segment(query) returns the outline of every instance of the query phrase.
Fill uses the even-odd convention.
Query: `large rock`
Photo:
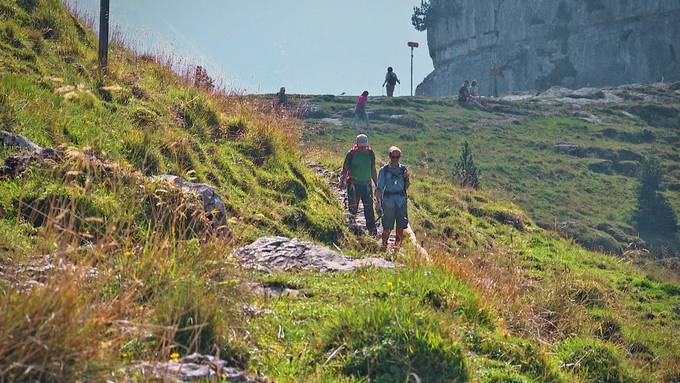
[[[320,272],[350,272],[362,267],[395,268],[394,264],[381,258],[374,258],[354,259],[340,254],[327,248],[316,245],[312,243],[284,237],[262,237],[251,244],[236,251],[234,255],[245,267],[269,273],[273,271],[308,270]]]
[[[435,69],[417,89],[417,95],[455,95],[464,79],[480,79],[482,94],[491,94],[493,81],[489,71],[495,64],[503,73],[497,79],[499,93],[534,89],[545,90],[555,85],[572,88],[654,82],[680,79],[680,0],[664,0],[625,1],[619,0],[516,0],[431,0],[435,12],[428,26],[428,42]],[[603,97],[599,93],[589,93],[581,97]]]
[[[211,220],[215,228],[226,228],[227,223],[226,214],[226,207],[220,195],[210,186],[206,184],[194,183],[185,180],[177,176],[171,175],[163,175],[154,177],[157,180],[163,181],[175,187],[180,188],[183,192],[196,194],[200,197],[203,203],[204,212],[212,212],[211,216]]]
[[[142,362],[126,370],[128,374],[140,374],[145,378],[156,381],[178,381],[182,382],[199,380],[204,381],[217,378],[224,382],[232,382],[255,383],[255,381],[249,379],[241,372],[234,368],[228,366],[227,362],[213,356],[194,353],[177,361],[159,362]]]

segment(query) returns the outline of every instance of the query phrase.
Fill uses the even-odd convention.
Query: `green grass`
[[[196,89],[151,58],[136,56],[114,43],[108,76],[97,74],[95,37],[56,0],[0,0],[0,127],[56,149],[61,159],[32,166],[24,175],[0,179],[0,361],[0,374],[12,380],[69,381],[120,379],[119,370],[139,360],[167,360],[172,353],[216,353],[253,376],[284,382],[416,381],[527,382],[589,381],[608,378],[670,380],[677,372],[679,345],[673,332],[680,324],[680,289],[671,279],[645,274],[619,258],[592,252],[542,230],[540,210],[581,203],[587,194],[558,194],[546,173],[593,189],[593,181],[577,172],[590,161],[569,157],[541,158],[539,146],[562,135],[574,142],[591,142],[572,117],[534,116],[506,127],[503,117],[459,109],[448,100],[398,99],[389,102],[390,113],[409,112],[399,126],[379,120],[371,140],[381,154],[394,142],[404,142],[407,163],[414,169],[409,209],[414,228],[435,261],[427,265],[408,244],[394,259],[401,265],[395,270],[364,269],[342,275],[299,272],[260,274],[240,269],[229,255],[235,247],[265,235],[293,236],[339,248],[352,257],[375,255],[377,241],[356,239],[345,227],[342,207],[325,182],[303,164],[308,158],[336,170],[354,131],[315,125],[317,149],[302,152],[296,145],[304,122],[268,112],[258,97],[229,97]],[[147,177],[167,173],[212,185],[225,200],[232,239],[207,237],[199,201]],[[445,163],[457,156],[461,139],[469,139],[485,174],[486,193],[458,188],[451,183]],[[38,255],[59,253],[73,267],[48,272],[40,285],[24,292],[11,287],[7,273]],[[594,202],[618,206],[602,220],[587,204],[580,216],[623,225],[631,206],[611,202],[606,189],[632,193],[636,182],[626,177],[595,174],[605,184],[590,191]],[[296,295],[260,296],[251,285],[284,286],[298,290]],[[316,98],[329,113],[353,107],[351,98]],[[517,201],[526,211],[506,198],[509,192],[494,190],[517,178]],[[634,134],[630,121],[618,116],[621,130]],[[0,160],[18,153],[12,148],[0,148]],[[63,86],[74,86],[73,94],[65,98]],[[601,358],[590,358],[592,350],[601,350]],[[666,130],[654,130],[662,143]]]
[[[649,118],[632,118],[622,114],[621,110],[630,109],[634,115],[657,116],[653,113],[639,114],[653,107],[676,110],[669,106],[642,105],[633,107],[585,106],[579,113],[595,115],[605,121],[606,125],[597,125],[580,120],[569,106],[542,106],[519,104],[505,107],[510,113],[476,111],[460,108],[453,99],[401,98],[394,99],[372,98],[368,110],[378,113],[372,122],[371,144],[384,159],[388,147],[396,144],[404,150],[404,162],[417,170],[417,175],[425,174],[451,180],[462,142],[469,141],[476,163],[481,170],[484,189],[504,200],[511,200],[523,208],[540,226],[554,228],[555,222],[576,221],[578,227],[561,231],[564,236],[575,239],[593,249],[621,253],[628,243],[636,241],[638,231],[635,226],[636,193],[638,182],[634,175],[641,156],[656,157],[661,161],[666,175],[665,185],[677,184],[680,179],[680,170],[677,166],[678,131],[671,126],[657,126]],[[339,156],[346,150],[356,134],[349,126],[351,117],[346,111],[353,106],[354,99],[349,97],[302,97],[305,102],[318,103],[327,115],[340,118],[343,126],[326,123],[317,118],[307,119],[306,140]],[[590,150],[594,157],[582,158],[556,152],[553,146],[561,142],[577,144]],[[677,255],[680,239],[676,233],[662,238],[644,238],[657,248],[661,243]],[[621,170],[627,165],[630,170],[607,173],[596,172],[590,169],[604,158],[621,163]],[[676,214],[680,211],[680,193],[676,189],[663,192]],[[389,116],[403,115],[395,119]]]

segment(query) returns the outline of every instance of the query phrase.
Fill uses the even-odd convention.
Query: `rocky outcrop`
[[[20,148],[24,153],[8,156],[0,167],[0,179],[7,177],[15,177],[20,175],[32,165],[50,159],[55,161],[67,157],[76,157],[107,173],[112,173],[120,169],[119,165],[101,159],[91,153],[85,153],[74,151],[67,153],[64,147],[55,149],[51,148],[44,148],[34,143],[25,137],[2,130],[0,130],[0,146]],[[178,176],[170,175],[162,175],[149,178],[139,172],[131,172],[129,175],[131,179],[142,183],[152,180],[162,182],[187,194],[193,194],[199,197],[202,203],[202,209],[206,214],[211,226],[211,231],[221,237],[230,237],[231,233],[227,225],[226,208],[223,200],[214,188],[206,184],[195,183],[187,181]]]
[[[184,180],[180,177],[172,175],[163,175],[154,177],[154,179],[162,181],[187,193],[192,193],[198,196],[202,201],[204,211],[210,214],[210,218],[214,229],[226,229],[227,222],[226,217],[226,207],[220,195],[210,186],[206,184],[195,183]]]
[[[490,74],[491,68],[498,68],[497,87],[500,94],[515,91],[539,89],[543,90],[555,85],[572,88],[655,82],[680,79],[680,4],[678,0],[647,0],[643,1],[601,0],[432,0],[434,12],[428,23],[428,42],[435,69],[417,89],[417,95],[455,95],[464,78],[480,80],[482,94],[492,94],[494,79]]]
[[[262,237],[251,244],[236,251],[234,255],[245,267],[268,273],[275,271],[306,270],[321,272],[350,272],[362,267],[395,268],[394,264],[381,258],[372,258],[354,259],[340,254],[327,248],[316,245],[312,243],[284,237]]]

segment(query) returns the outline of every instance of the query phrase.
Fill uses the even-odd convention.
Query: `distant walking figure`
[[[364,91],[360,97],[359,95],[358,101],[356,106],[352,123],[352,127],[356,129],[358,126],[360,120],[364,121],[367,134],[369,130],[369,122],[368,117],[366,111],[366,104],[368,99],[369,91]]]
[[[287,98],[286,92],[286,88],[285,87],[281,87],[279,92],[276,94],[276,98],[274,102],[276,110],[280,110],[282,108],[286,108],[288,103]]]
[[[392,67],[388,67],[387,72],[383,86],[384,88],[386,85],[387,93],[387,97],[393,97],[394,92],[396,84],[400,84],[400,82],[397,76],[394,72]]]

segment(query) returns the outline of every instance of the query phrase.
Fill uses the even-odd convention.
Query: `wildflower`
[[[127,359],[129,358],[129,354],[128,352],[125,352],[121,353],[121,358],[123,359]]]
[[[179,360],[180,356],[180,354],[176,352],[174,352],[170,355],[170,359],[173,361],[177,362]]]
[[[124,254],[125,257],[128,258],[132,257],[135,254],[131,251],[126,251]]]
[[[387,282],[387,287],[390,289],[394,288],[393,287],[393,283],[390,281]]]

